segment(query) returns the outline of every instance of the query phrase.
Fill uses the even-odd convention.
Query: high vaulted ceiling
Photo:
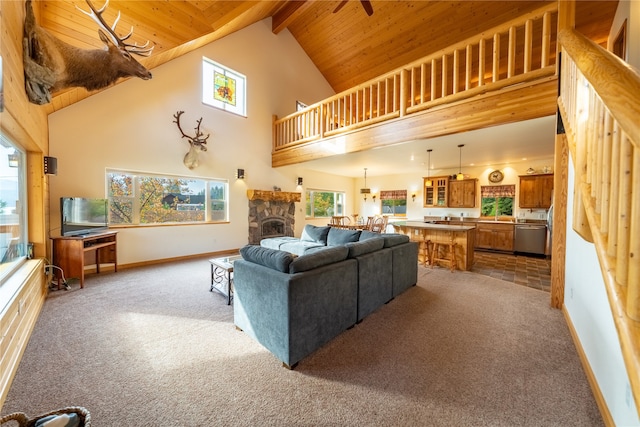
[[[155,47],[151,56],[139,61],[150,69],[266,18],[272,18],[272,29],[275,34],[288,29],[337,93],[345,90],[544,5],[546,1],[426,1],[371,0],[374,15],[368,16],[359,0],[350,0],[334,14],[342,0],[291,1],[149,0],[112,0],[103,15],[108,22],[113,23],[118,12],[122,14],[116,31],[124,36],[133,26],[132,40],[141,44],[148,40]],[[424,172],[426,161],[426,148],[434,148],[433,168],[453,168],[458,163],[460,134],[434,140],[413,142],[409,144],[305,163],[306,168],[347,176],[360,177],[363,167],[368,167],[371,175],[387,175],[401,170],[405,173]],[[499,165],[525,158],[532,159],[553,156],[553,118],[534,121],[516,128],[496,127],[466,136],[463,167],[476,159],[476,165],[492,163]],[[76,6],[89,10],[84,0],[36,0],[35,5],[37,22],[63,41],[82,48],[102,48],[96,26],[91,19],[77,10]],[[576,1],[576,28],[599,44],[605,44],[617,5],[617,0],[593,1]],[[45,106],[49,114],[91,95],[83,89],[72,89],[55,94],[51,103]],[[546,139],[514,136],[514,132],[522,134],[548,135]],[[510,149],[504,150],[505,134],[509,135]],[[93,0],[98,8],[104,4],[104,0]]]
[[[350,0],[334,14],[341,1],[302,1],[138,0],[132,1],[112,0],[103,15],[108,23],[114,22],[118,11],[122,14],[117,29],[120,34],[125,34],[133,26],[133,40],[142,43],[148,40],[155,46],[152,55],[140,61],[150,69],[212,41],[271,16],[274,34],[288,29],[337,93],[394,69],[543,5],[544,1],[406,1],[372,0],[373,15],[369,17],[358,0]],[[39,24],[64,41],[81,48],[102,48],[95,23],[75,7],[89,9],[83,0],[41,0],[34,3]],[[578,1],[576,22],[581,31],[597,42],[605,41],[618,1]],[[72,94],[55,94],[49,112],[62,108],[86,96],[82,91]],[[101,0],[93,0],[98,8],[105,3]]]

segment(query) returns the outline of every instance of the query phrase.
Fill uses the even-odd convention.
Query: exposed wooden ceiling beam
[[[311,1],[301,0],[295,0],[291,1],[287,1],[285,5],[272,16],[272,31],[274,34],[278,34],[288,26],[292,22],[296,19],[311,5]]]

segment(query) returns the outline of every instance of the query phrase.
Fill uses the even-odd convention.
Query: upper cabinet
[[[453,180],[449,181],[449,207],[471,208],[475,207],[476,199],[476,179],[467,179],[463,180]]]
[[[553,174],[540,174],[538,175],[524,175],[520,176],[519,201],[519,208],[532,208],[549,209],[552,203],[552,195],[554,178]]]
[[[454,180],[449,180],[448,176],[443,177],[433,177],[428,180],[424,179],[425,196],[424,207],[444,207],[471,208],[475,207],[476,201],[476,179]],[[431,185],[427,187],[428,181],[431,181]]]
[[[432,177],[428,179],[426,178],[423,179],[423,184],[425,191],[424,207],[448,207],[448,190],[449,176],[443,177]]]

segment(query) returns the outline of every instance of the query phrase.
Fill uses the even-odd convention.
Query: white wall
[[[306,173],[302,167],[271,169],[272,115],[282,116],[294,112],[296,99],[311,103],[332,95],[333,91],[287,30],[275,36],[271,31],[271,20],[265,20],[154,69],[152,80],[131,79],[50,115],[50,155],[58,158],[58,175],[50,178],[52,235],[59,234],[59,198],[63,196],[86,197],[105,197],[105,168],[115,168],[136,171],[210,178],[228,179],[230,189],[230,222],[226,224],[124,228],[119,231],[119,263],[123,264],[235,249],[246,245],[248,237],[248,204],[246,193],[247,188],[269,190],[278,185],[284,191],[296,191],[296,176],[303,176],[307,185],[339,190],[353,187],[353,179]],[[201,104],[201,67],[202,55],[247,75],[248,118],[243,118]],[[182,160],[189,147],[173,122],[173,115],[179,110],[186,111],[180,120],[184,129],[194,129],[197,119],[203,117],[201,130],[211,134],[207,146],[209,151],[201,153],[201,166],[191,171],[183,165]],[[296,225],[299,234],[304,221],[304,203],[299,203]],[[243,181],[235,179],[236,168],[245,168],[247,178]]]
[[[611,45],[619,33],[625,21],[627,22],[626,48],[627,62],[633,66],[636,70],[640,70],[640,43],[636,42],[640,39],[640,1],[636,0],[620,0],[609,35],[609,50],[613,50]]]
[[[621,426],[640,426],[640,421],[635,406],[628,379],[628,375],[623,359],[599,263],[594,245],[582,239],[572,228],[574,195],[572,190],[574,185],[574,175],[573,162],[569,162],[569,167],[568,194],[565,289],[565,308],[575,328],[581,344],[611,413],[616,425]]]

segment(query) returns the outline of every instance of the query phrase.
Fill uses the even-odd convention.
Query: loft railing
[[[439,105],[459,101],[490,91],[494,91],[523,82],[531,81],[554,75],[556,71],[555,63],[557,16],[557,3],[553,3],[407,65],[282,118],[273,120],[273,152],[302,144],[432,108]]]
[[[559,107],[575,166],[575,199],[573,224],[575,231],[587,240],[593,242],[597,251],[606,288],[638,412],[640,413],[640,126],[640,75],[614,55],[572,30],[562,30],[559,34],[559,41],[562,46]]]

